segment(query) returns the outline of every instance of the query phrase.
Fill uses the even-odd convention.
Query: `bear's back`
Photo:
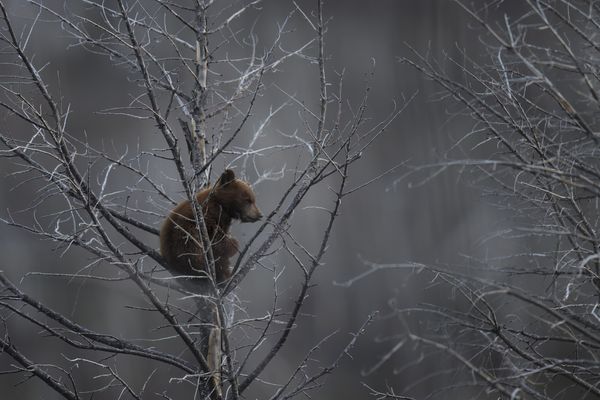
[[[174,272],[185,275],[198,275],[200,270],[204,270],[204,255],[195,221],[192,205],[188,199],[178,204],[164,221],[160,233],[160,250],[161,254]],[[209,189],[205,189],[197,194],[197,201],[201,204],[205,201],[208,195]]]

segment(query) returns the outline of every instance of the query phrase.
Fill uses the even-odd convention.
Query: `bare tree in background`
[[[462,168],[464,177],[477,176],[477,186],[518,226],[490,232],[487,243],[510,243],[511,254],[491,254],[483,259],[467,258],[463,265],[381,264],[365,261],[366,272],[345,283],[349,285],[385,269],[402,269],[407,278],[425,284],[440,297],[437,303],[408,305],[390,301],[392,310],[385,318],[398,321],[398,335],[380,339],[389,344],[382,358],[364,373],[369,374],[381,368],[393,368],[396,373],[405,375],[416,369],[422,373],[410,387],[371,387],[374,398],[394,399],[427,389],[430,398],[600,399],[600,247],[600,121],[598,117],[600,108],[600,4],[593,1],[561,0],[529,0],[525,2],[454,2],[470,15],[489,57],[483,63],[479,55],[445,60],[445,67],[416,50],[412,57],[402,59],[442,86],[444,99],[460,107],[454,118],[465,116],[475,121],[471,131],[461,136],[456,147],[441,164],[415,167],[409,174],[410,179],[428,179],[450,168]],[[460,69],[462,79],[451,78],[445,68]],[[415,356],[409,360],[404,352],[398,363],[394,355],[405,351]],[[478,160],[478,154],[494,154]]]
[[[266,367],[277,357],[294,328],[323,257],[344,197],[367,184],[346,185],[352,166],[402,110],[394,108],[387,120],[370,124],[366,118],[368,82],[362,100],[348,103],[343,98],[343,73],[334,74],[326,68],[325,27],[321,0],[312,9],[294,5],[285,21],[272,22],[275,37],[269,45],[260,45],[253,29],[240,23],[244,14],[260,12],[261,0],[226,4],[205,0],[174,2],[160,0],[138,1],[71,1],[58,5],[33,0],[26,2],[39,14],[25,23],[0,2],[3,69],[0,105],[12,129],[0,128],[1,155],[20,167],[14,176],[37,187],[39,196],[21,210],[9,210],[2,221],[56,243],[62,253],[82,248],[88,255],[80,269],[31,274],[38,279],[68,278],[72,280],[99,281],[110,287],[133,287],[147,305],[130,308],[140,313],[158,313],[162,319],[148,342],[122,336],[119,332],[89,327],[25,291],[0,272],[1,358],[11,360],[1,373],[42,380],[63,398],[176,398],[171,391],[187,393],[189,398],[239,398],[260,379]],[[175,181],[187,200],[228,166],[232,166],[238,174],[253,182],[278,181],[278,199],[248,241],[242,244],[231,279],[223,285],[212,284],[202,293],[190,293],[177,283],[178,278],[165,274],[163,260],[156,249],[158,226],[180,199],[165,188],[165,180]],[[58,23],[74,47],[109,58],[138,88],[136,93],[123,93],[131,99],[130,105],[101,110],[108,117],[129,117],[139,136],[139,148],[132,149],[115,139],[110,145],[95,147],[84,133],[70,129],[70,121],[78,109],[62,96],[53,66],[40,65],[29,49],[41,23]],[[273,309],[251,316],[235,298],[236,288],[251,271],[279,255],[288,258],[302,277],[292,309],[281,309],[277,281],[285,271],[278,267],[264,289],[273,293]],[[315,367],[313,361],[323,338],[309,338],[314,347],[284,381],[270,382],[271,399],[292,398],[318,388],[356,340],[356,334],[332,363]],[[312,233],[319,238],[314,248],[297,240],[289,226],[294,213],[314,191],[330,193],[330,201],[324,209],[325,223]],[[291,59],[304,60],[321,92],[318,99],[301,99],[264,80],[293,79],[278,70]],[[15,321],[28,323],[31,329],[39,329],[40,341],[64,342],[72,351],[49,360],[49,354],[35,354],[22,347],[13,333]],[[130,382],[130,374],[119,369],[119,361],[129,356],[154,367],[139,386]],[[266,142],[267,128],[282,109],[296,111],[299,125],[273,134]],[[294,47],[285,43],[294,24],[313,30],[313,38]],[[286,99],[257,117],[256,100],[274,90]],[[283,155],[282,168],[264,167],[260,158]],[[144,135],[161,135],[164,147],[156,149],[145,144]],[[212,311],[196,313],[193,298],[207,299]],[[208,336],[221,336],[217,354],[208,355]],[[155,127],[152,132],[140,132],[149,120]],[[195,213],[200,232],[204,232],[201,213]],[[125,185],[116,184],[115,176],[128,177]],[[248,126],[250,120],[260,122],[255,130]],[[157,385],[160,393],[148,389]],[[211,239],[202,235],[205,245]]]

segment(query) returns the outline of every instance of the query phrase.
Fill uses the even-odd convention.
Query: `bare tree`
[[[10,210],[1,221],[55,243],[62,254],[82,250],[88,255],[76,271],[28,272],[27,279],[99,281],[109,290],[132,290],[146,305],[128,306],[131,311],[160,316],[152,335],[141,341],[118,332],[90,327],[24,290],[0,270],[1,356],[12,360],[2,373],[41,380],[63,398],[175,398],[174,393],[184,393],[190,398],[239,398],[261,380],[266,367],[278,356],[299,320],[300,312],[320,267],[343,199],[371,182],[347,184],[353,166],[403,109],[393,106],[388,119],[374,123],[366,118],[369,83],[367,78],[363,98],[349,103],[343,96],[343,75],[326,66],[325,30],[322,0],[313,9],[294,3],[286,20],[271,23],[274,31],[267,46],[246,15],[260,14],[261,1],[223,3],[206,0],[175,2],[162,0],[109,2],[84,0],[57,5],[31,0],[26,3],[37,13],[32,20],[22,21],[0,1],[3,68],[0,104],[8,124],[0,130],[1,155],[19,169],[12,175],[15,186],[24,181],[35,186],[38,196],[20,210]],[[190,277],[170,277],[156,246],[160,223],[181,198],[194,201],[194,194],[229,166],[255,185],[277,181],[277,197],[265,217],[236,255],[232,278],[222,285],[215,284],[214,261],[207,253],[213,282],[195,293],[180,282]],[[110,146],[70,127],[78,108],[62,95],[58,71],[39,62],[30,49],[42,24],[56,24],[69,39],[71,49],[90,52],[110,60],[134,85],[134,93],[124,93],[130,104],[97,110],[108,118],[127,118],[138,145],[132,150],[125,139],[113,138]],[[311,362],[325,338],[313,338],[313,347],[288,378],[267,385],[272,399],[288,399],[319,388],[325,376],[333,371],[364,329],[362,325],[335,361],[316,369]],[[274,264],[272,280],[264,285],[272,294],[272,309],[252,315],[236,297],[236,290],[253,269]],[[300,242],[291,230],[294,213],[313,192],[330,193],[324,207],[325,223],[314,230],[317,246]],[[319,99],[303,99],[277,85],[278,80],[294,80],[279,69],[292,60],[304,62],[319,88]],[[15,324],[24,322],[40,332],[40,340],[67,345],[69,354],[36,354],[19,344]],[[291,309],[282,308],[277,282],[288,272],[276,264],[278,257],[287,259],[301,279]],[[119,361],[132,357],[153,370],[141,378],[119,368]],[[298,126],[282,130],[268,129],[281,112],[297,112]],[[295,46],[286,44],[293,28],[312,31],[312,38]],[[206,249],[211,247],[199,206],[195,204],[197,225]],[[284,99],[259,110],[259,98],[269,96]],[[285,160],[277,167],[260,161],[273,155]],[[209,338],[216,336],[218,345],[209,352]],[[152,144],[158,134],[163,144],[159,149]],[[197,302],[210,305],[196,311]],[[82,310],[93,305],[76,304]],[[149,388],[162,387],[159,393]]]
[[[562,0],[529,0],[525,2],[464,2],[454,2],[470,15],[487,58],[465,52],[460,59],[447,58],[443,65],[415,51],[411,57],[401,59],[438,84],[454,118],[467,118],[474,122],[470,131],[462,135],[454,149],[438,164],[412,167],[405,179],[429,179],[451,168],[461,168],[465,180],[476,177],[476,185],[511,221],[482,240],[492,251],[484,258],[467,257],[462,265],[425,265],[421,263],[383,264],[365,261],[366,272],[346,282],[346,286],[391,268],[405,271],[405,277],[422,283],[427,278],[429,289],[438,293],[438,300],[428,304],[407,305],[393,300],[386,320],[397,320],[397,334],[380,340],[389,343],[383,357],[364,373],[392,367],[399,374],[408,374],[416,368],[422,374],[408,387],[371,388],[373,396],[380,399],[404,398],[400,394],[428,393],[427,398],[587,399],[600,397],[600,365],[597,352],[600,344],[599,301],[600,297],[599,206],[600,193],[599,132],[599,59],[600,5],[592,1]],[[460,78],[448,73],[446,67],[460,71]],[[503,246],[510,249],[508,254],[497,251]]]

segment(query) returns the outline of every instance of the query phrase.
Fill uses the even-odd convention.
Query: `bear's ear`
[[[230,169],[226,169],[220,177],[217,183],[217,186],[222,186],[227,184],[231,182],[235,179],[235,173]]]

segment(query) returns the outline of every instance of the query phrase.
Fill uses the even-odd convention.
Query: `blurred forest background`
[[[454,361],[440,358],[419,363],[419,351],[410,345],[394,353],[379,368],[374,368],[390,350],[388,339],[403,330],[400,320],[386,317],[392,302],[408,308],[425,303],[452,304],[453,292],[439,288],[431,276],[408,277],[404,271],[384,270],[349,285],[344,283],[369,269],[364,261],[384,264],[409,262],[453,266],[524,251],[529,245],[526,238],[494,238],[513,224],[510,211],[494,205],[477,183],[477,176],[461,168],[436,169],[404,176],[410,169],[403,166],[343,200],[343,211],[333,231],[323,268],[319,269],[299,323],[290,336],[290,343],[261,377],[265,382],[283,380],[312,346],[335,332],[313,357],[326,364],[332,361],[373,310],[380,313],[351,351],[352,358],[345,358],[313,398],[328,399],[368,398],[371,388],[391,387],[400,392],[431,373],[433,367],[452,370]],[[410,48],[439,62],[450,78],[460,81],[464,72],[447,58],[462,60],[466,55],[485,64],[489,58],[472,18],[453,2],[433,0],[325,1],[324,15],[329,19],[325,40],[328,76],[344,70],[344,97],[357,108],[369,71],[374,70],[367,114],[375,122],[386,118],[396,104],[407,107],[354,167],[349,187],[358,186],[399,164],[423,166],[463,157],[485,158],[497,149],[492,145],[471,146],[470,142],[454,147],[472,128],[472,121],[454,113],[461,109],[433,82],[407,64],[399,62],[400,57],[414,58]],[[132,119],[99,111],[129,103],[138,86],[128,80],[126,73],[105,58],[73,46],[56,21],[46,16],[39,21],[27,45],[38,66],[44,66],[53,91],[71,104],[70,131],[84,134],[93,145],[119,151],[126,143],[131,153],[141,141],[146,149],[164,147],[152,121]],[[77,249],[64,253],[53,243],[0,223],[0,269],[26,292],[34,295],[85,325],[139,339],[156,327],[156,320],[126,307],[140,305],[138,293],[127,285],[26,275],[30,272],[75,272],[89,262],[89,256]],[[241,135],[251,135],[249,126],[257,129],[266,112],[284,101],[283,90],[313,108],[319,102],[318,70],[307,68],[307,63],[292,59],[279,66],[276,81],[266,81],[267,92],[259,98],[255,117]],[[24,182],[13,159],[0,159],[0,208],[4,217],[30,206],[38,188],[34,182]],[[259,9],[240,16],[240,25],[252,26],[258,37],[268,43],[277,27],[295,7],[291,1],[265,0]],[[250,314],[270,308],[273,274],[267,267],[254,269],[236,291]],[[316,207],[330,199],[324,189],[321,197],[313,193],[290,221],[295,234],[310,244],[314,229],[322,224],[324,214]],[[30,355],[65,354],[68,348],[59,343],[40,340],[36,329],[22,321],[11,324],[11,334]],[[1,399],[57,399],[41,382],[30,381],[15,386],[19,379],[11,375],[0,376]],[[246,173],[254,187],[261,210],[271,210],[282,181],[256,181],[257,176]],[[302,130],[295,110],[281,111],[266,128],[265,143],[269,143],[270,132]],[[10,14],[21,29],[36,17],[37,8],[20,0],[3,0]],[[171,178],[176,173],[166,165],[149,165],[149,171],[177,200],[184,197]],[[409,393],[420,400],[433,389],[452,386],[452,373],[433,377],[429,386],[416,386]],[[521,14],[523,5],[521,1],[509,1],[489,10],[492,19]],[[280,301],[289,305],[295,300],[295,274],[289,272],[280,283]],[[260,168],[277,171],[296,162],[276,155],[256,160]],[[311,31],[297,22],[287,37],[290,48],[306,41]],[[134,358],[120,360],[121,371],[132,370],[142,379],[150,373]],[[251,224],[234,226],[235,235],[243,244],[256,228]],[[66,6],[75,14],[93,13],[88,6],[69,1]],[[116,188],[133,184],[125,174],[111,178]],[[4,132],[15,128],[3,111],[0,126]],[[266,398],[257,385],[245,398]],[[312,13],[315,4],[301,0],[296,3]],[[0,371],[8,369],[10,359],[0,355]],[[286,259],[272,259],[270,263],[285,268]],[[226,166],[232,160],[226,153],[218,166]],[[157,239],[148,235],[149,245],[158,249]],[[435,318],[412,313],[405,318]],[[153,383],[147,392],[161,392]],[[38,208],[35,212],[40,216],[49,211]],[[450,397],[443,398],[461,398],[459,390]],[[157,228],[161,221],[157,217],[152,222]],[[54,7],[63,0],[50,1]]]

